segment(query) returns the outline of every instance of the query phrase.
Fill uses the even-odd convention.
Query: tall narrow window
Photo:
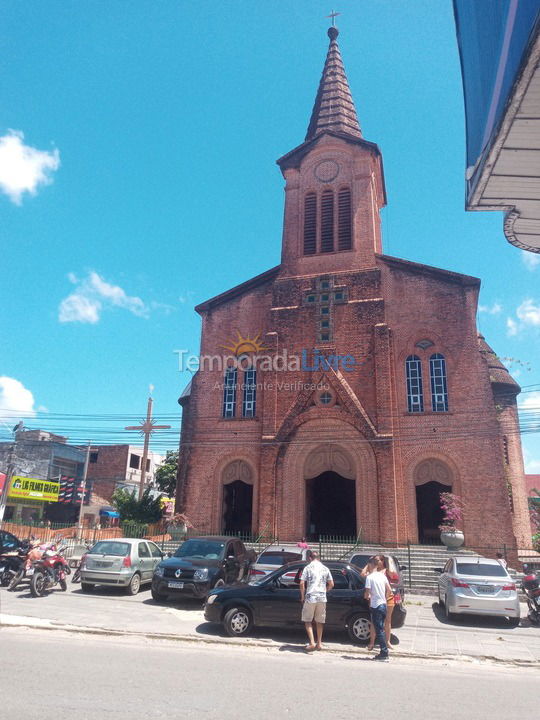
[[[256,369],[250,369],[245,371],[244,378],[243,400],[242,413],[244,418],[252,418],[255,416],[256,406]]]
[[[431,384],[432,410],[435,412],[444,412],[448,411],[448,394],[447,389],[446,366],[445,359],[442,354],[437,353],[430,356],[430,374]]]
[[[237,368],[227,368],[224,379],[223,413],[223,418],[232,418],[235,416],[236,404],[237,372]]]
[[[422,377],[421,362],[419,357],[413,355],[406,359],[407,400],[409,412],[423,412],[424,409],[423,398]]]
[[[352,229],[351,206],[351,193],[349,188],[344,188],[339,191],[338,198],[338,250],[350,250],[352,246]]]
[[[321,202],[321,241],[320,252],[333,252],[334,248],[334,200],[333,193],[331,190],[327,190],[322,193]]]
[[[310,193],[306,195],[304,203],[304,255],[315,254],[316,250],[316,236],[317,200],[316,193]]]

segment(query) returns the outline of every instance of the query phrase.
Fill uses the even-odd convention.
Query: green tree
[[[111,502],[119,513],[121,522],[146,523],[156,523],[161,519],[162,515],[161,503],[159,497],[155,498],[150,497],[151,488],[147,488],[144,492],[142,498],[139,500],[134,489],[131,493],[125,489],[117,489],[113,494]]]
[[[166,493],[169,497],[173,497],[176,489],[177,475],[178,459],[179,455],[178,451],[167,451],[165,460],[157,469],[155,473],[155,481],[159,490]]]

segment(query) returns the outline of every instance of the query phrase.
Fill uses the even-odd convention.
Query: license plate
[[[26,575],[29,576],[33,575],[34,573],[34,568],[31,568],[27,570]]]
[[[488,594],[492,594],[494,591],[494,587],[488,585],[484,586],[478,585],[480,586],[476,586],[476,590],[481,593]]]
[[[184,582],[181,582],[171,581],[167,583],[169,588],[179,589],[183,589],[184,587]]]
[[[111,566],[111,563],[107,562],[96,561],[95,563],[95,567],[103,568],[107,568]]]

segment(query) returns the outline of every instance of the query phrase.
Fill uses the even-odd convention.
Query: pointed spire
[[[330,44],[317,94],[305,140],[308,141],[324,130],[328,130],[347,134],[357,138],[362,138],[361,131],[348,83],[337,40],[339,32],[336,27],[330,27],[328,33]]]

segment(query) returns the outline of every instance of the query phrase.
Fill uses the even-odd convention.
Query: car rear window
[[[356,554],[358,555],[354,555],[350,562],[360,568],[363,569],[372,555],[366,555]]]
[[[100,541],[94,545],[90,551],[90,554],[97,554],[110,555],[124,557],[128,555],[130,550],[130,546],[128,543],[109,541]]]
[[[302,556],[300,553],[284,552],[267,552],[260,555],[257,562],[263,564],[280,566],[292,562],[302,560]]]
[[[456,563],[457,573],[465,575],[477,576],[500,577],[507,577],[507,573],[503,567],[499,564],[473,563]]]

